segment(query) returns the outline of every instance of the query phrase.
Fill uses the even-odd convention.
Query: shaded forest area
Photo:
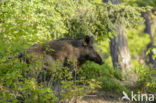
[[[153,94],[155,98],[150,102],[156,102],[156,0],[1,0],[0,3],[0,103],[117,103],[117,102],[121,103],[126,101],[131,102],[147,103],[151,101],[145,99],[141,100],[139,99],[133,100],[121,100],[125,92],[131,98],[132,91],[136,94],[136,99],[142,94]],[[57,40],[57,39],[70,41],[76,41],[86,47],[84,48],[92,48],[94,42],[95,47],[94,49],[102,59],[100,62],[88,57],[92,56],[87,54],[87,60],[82,66],[76,64],[80,63],[85,59],[76,59],[72,56],[67,62],[67,66],[58,58],[56,58],[54,63],[50,66],[48,66],[48,70],[44,68],[44,62],[49,63],[55,50],[51,49],[47,43],[52,40]],[[44,48],[46,52],[42,52],[41,58],[34,58],[35,54],[26,52],[30,48],[36,47],[40,49]],[[62,45],[59,41],[57,45]],[[64,49],[60,52],[65,53]],[[27,59],[24,58],[29,58],[29,64]],[[23,60],[19,59],[21,56]],[[48,51],[51,55],[47,54]],[[65,39],[59,39],[61,38],[67,38]]]

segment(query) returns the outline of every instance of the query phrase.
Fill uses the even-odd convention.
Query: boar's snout
[[[95,58],[94,62],[95,62],[100,65],[104,64],[103,63],[101,56],[98,54],[97,55]]]
[[[104,64],[103,63],[102,58],[93,48],[89,50],[88,55],[88,60],[92,61],[100,65]]]
[[[104,63],[102,60],[96,63],[100,64],[99,65],[105,64]]]
[[[83,40],[83,44],[84,48],[83,52],[86,56],[87,61],[88,60],[93,61],[98,64],[101,65],[103,64],[102,58],[101,57],[96,51],[93,45],[94,38],[91,36],[92,37],[88,36],[85,36]]]
[[[99,63],[100,65],[104,64],[103,61]]]

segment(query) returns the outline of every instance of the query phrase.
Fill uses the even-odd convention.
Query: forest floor
[[[122,96],[113,94],[114,93],[108,93],[101,91],[98,92],[94,94],[92,94],[86,95],[81,97],[73,98],[69,101],[68,100],[64,100],[57,103],[133,103],[131,102],[124,102],[121,100]]]
[[[97,93],[93,94],[86,95],[78,99],[76,103],[135,103],[137,102],[127,101],[122,101],[121,99],[123,95],[122,93],[117,95],[118,94],[112,93],[114,92],[99,91]],[[120,83],[122,83],[122,84],[126,86],[126,87],[130,89],[131,87],[132,89],[132,85],[134,85],[129,82],[125,81]]]
[[[122,96],[123,95],[116,95],[112,93],[108,93],[101,91],[93,95],[87,95],[80,98],[77,102],[78,103],[127,103],[125,102],[124,102],[121,100]],[[130,103],[130,102],[126,102],[128,103]]]
[[[101,96],[97,95],[88,95],[86,96],[85,96],[80,99],[79,99],[77,103],[124,103],[126,102],[122,102],[119,97],[115,97],[112,95],[107,96],[109,95],[99,95]]]

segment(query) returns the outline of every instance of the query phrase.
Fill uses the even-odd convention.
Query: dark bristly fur
[[[93,61],[99,64],[103,64],[102,59],[98,53],[96,51],[93,46],[93,37],[87,36],[86,36],[83,38],[72,39],[68,38],[63,38],[56,40],[51,41],[43,45],[35,44],[27,49],[17,57],[20,58],[28,63],[30,63],[31,60],[38,60],[43,58],[43,61],[45,65],[46,63],[45,67],[46,69],[51,66],[58,60],[65,66],[66,62],[67,61],[71,59],[75,59],[77,61],[77,65],[79,66],[86,62],[88,60]],[[29,56],[27,57],[24,55],[28,54]]]

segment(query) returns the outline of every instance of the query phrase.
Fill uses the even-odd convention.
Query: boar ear
[[[92,45],[94,40],[94,37],[92,36],[88,36],[88,35],[84,37],[83,42],[84,47],[85,46]]]

